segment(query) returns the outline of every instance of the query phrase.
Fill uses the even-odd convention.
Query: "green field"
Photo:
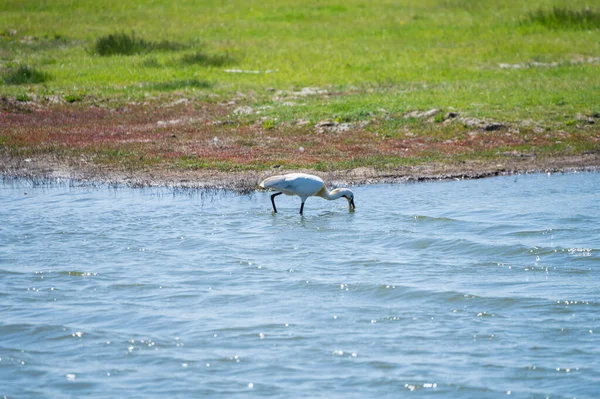
[[[117,104],[152,99],[163,101],[182,97],[208,103],[236,102],[234,107],[249,106],[254,112],[235,116],[243,123],[253,124],[262,117],[264,129],[276,129],[283,123],[306,119],[310,126],[323,119],[345,122],[376,120],[370,130],[393,136],[408,123],[409,128],[448,139],[448,128],[423,127],[401,116],[410,111],[437,108],[444,112],[458,111],[461,115],[517,124],[527,119],[547,130],[573,132],[581,150],[598,149],[598,125],[581,127],[579,121],[600,113],[600,5],[591,1],[469,1],[465,0],[345,1],[235,1],[109,0],[87,1],[61,0],[0,0],[0,96],[23,102],[56,98],[69,102],[88,104],[109,100]],[[551,147],[559,152],[565,149],[569,139]],[[303,87],[316,89],[307,95],[298,94]],[[129,40],[129,49],[118,48]]]

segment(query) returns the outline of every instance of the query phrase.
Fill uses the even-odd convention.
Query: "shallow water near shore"
[[[350,213],[344,200],[329,202],[313,197],[306,202],[304,218],[298,215],[299,198],[278,196],[278,214],[273,215],[268,192],[252,194],[176,192],[166,189],[139,189],[79,186],[75,184],[36,185],[24,180],[0,180],[0,397],[17,398],[52,397],[307,397],[316,398],[421,397],[460,398],[594,398],[600,393],[600,173],[522,175],[473,180],[354,187],[357,212]]]

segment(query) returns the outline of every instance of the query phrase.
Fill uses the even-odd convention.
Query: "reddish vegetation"
[[[324,161],[335,167],[336,162],[373,157],[388,159],[408,158],[413,159],[430,155],[450,156],[495,150],[505,152],[523,145],[535,148],[551,145],[561,140],[592,143],[597,149],[600,135],[587,133],[578,138],[567,132],[550,133],[545,131],[523,133],[509,128],[487,131],[475,128],[469,129],[460,123],[443,125],[437,124],[430,128],[416,127],[416,134],[402,126],[386,136],[380,120],[373,120],[365,127],[351,126],[347,129],[320,129],[311,126],[282,123],[271,129],[264,128],[262,122],[244,123],[235,118],[229,120],[232,110],[226,104],[186,102],[169,104],[126,105],[116,109],[80,105],[32,106],[28,109],[0,109],[0,150],[4,149],[3,157],[31,157],[37,155],[59,154],[63,157],[78,159],[82,156],[91,163],[109,163],[114,170],[119,170],[119,164],[126,160],[128,169],[151,166],[156,169],[176,166],[180,168],[222,165],[226,168],[238,165],[310,167]],[[595,155],[592,164],[599,163]],[[524,154],[514,153],[518,157]]]
[[[134,145],[141,150],[150,150],[158,144],[162,144],[177,134],[181,136],[192,134],[200,138],[208,132],[207,122],[226,115],[226,110],[221,107],[211,105],[207,107],[195,109],[190,106],[184,107],[179,106],[167,107],[125,106],[118,109],[73,106],[36,109],[31,112],[16,113],[12,112],[0,112],[0,122],[11,141],[20,146],[39,147],[56,147],[73,149],[82,148],[120,148]],[[169,141],[181,143],[182,139]]]

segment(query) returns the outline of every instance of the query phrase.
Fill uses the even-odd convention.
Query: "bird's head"
[[[343,189],[339,189],[339,191],[341,195],[339,196],[346,198],[348,202],[350,211],[355,209],[354,199],[354,195],[352,191],[348,189],[344,188]]]

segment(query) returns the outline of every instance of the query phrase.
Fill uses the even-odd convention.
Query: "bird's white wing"
[[[273,189],[274,190],[278,190],[289,195],[297,195],[303,197],[307,197],[315,194],[324,187],[324,182],[319,177],[311,175],[299,173],[292,173],[294,174],[272,176],[260,183],[260,187]]]
[[[286,185],[286,190],[292,191],[296,195],[303,197],[307,197],[311,196],[315,194],[322,189],[325,185],[322,179],[317,176],[306,174],[298,173],[296,174],[292,174],[286,175],[285,183]]]

